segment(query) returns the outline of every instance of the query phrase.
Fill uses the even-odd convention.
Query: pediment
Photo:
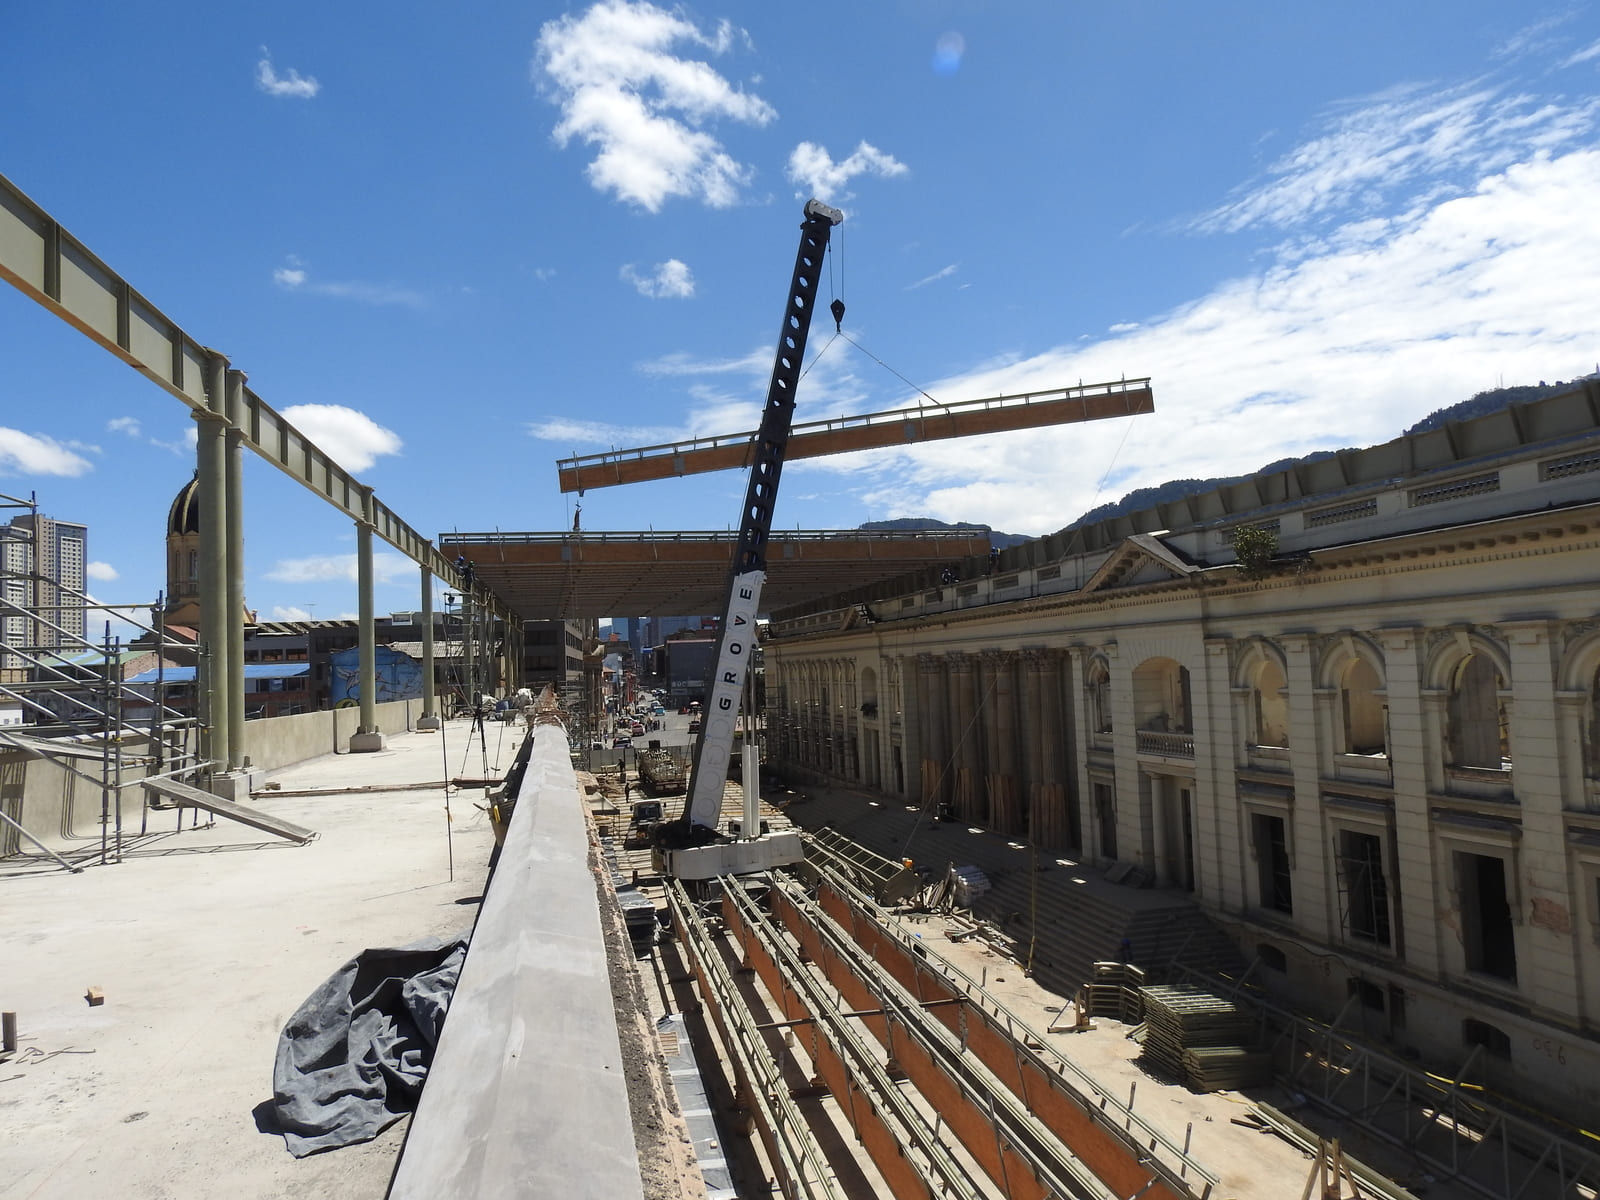
[[[1124,540],[1084,585],[1085,592],[1109,590],[1183,580],[1197,573],[1198,568],[1151,534],[1135,534]]]

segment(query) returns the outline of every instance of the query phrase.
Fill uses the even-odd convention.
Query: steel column
[[[231,773],[244,767],[245,728],[244,629],[245,607],[244,585],[243,524],[242,435],[238,425],[241,416],[246,376],[242,371],[229,369],[226,375],[226,427],[224,456],[226,591],[223,626],[228,648],[227,671],[229,748],[227,768]]]
[[[194,413],[198,426],[197,451],[197,497],[199,505],[200,640],[198,662],[197,698],[207,734],[205,757],[213,763],[212,771],[227,771],[231,756],[229,742],[231,726],[228,661],[227,602],[227,506],[225,424],[227,359],[213,352],[206,361],[206,390],[209,406]]]
[[[349,748],[351,752],[371,752],[383,749],[384,738],[377,728],[376,711],[375,626],[373,595],[374,578],[371,523],[363,518],[356,523],[358,579],[359,699],[360,716],[358,730],[350,739]],[[370,506],[371,492],[367,490],[364,497]]]

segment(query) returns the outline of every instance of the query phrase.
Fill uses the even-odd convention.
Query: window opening
[[[1288,748],[1288,703],[1285,695],[1286,681],[1282,671],[1275,662],[1268,661],[1258,670],[1253,694],[1255,745],[1279,748]]]
[[[1358,659],[1346,670],[1341,693],[1345,734],[1345,751],[1352,754],[1381,755],[1386,753],[1384,707],[1378,693],[1380,681],[1374,668],[1363,659]]]
[[[1511,982],[1516,981],[1516,966],[1514,928],[1505,877],[1505,860],[1498,856],[1457,852],[1455,858],[1462,922],[1463,943],[1467,970]]]
[[[1448,702],[1448,722],[1450,761],[1455,766],[1497,769],[1508,768],[1510,764],[1506,713],[1499,695],[1503,682],[1493,661],[1483,654],[1474,654],[1465,659],[1456,670]]]
[[[1101,783],[1094,783],[1094,804],[1099,823],[1101,852],[1104,857],[1111,859],[1117,859],[1116,815],[1111,786]]]
[[[1347,981],[1347,995],[1358,998],[1364,1008],[1379,1012],[1385,1011],[1385,988],[1368,980],[1351,976]]]
[[[1289,855],[1287,851],[1285,821],[1280,817],[1255,812],[1252,816],[1253,836],[1257,859],[1259,904],[1264,908],[1288,914],[1293,913]]]
[[[1341,894],[1341,924],[1347,938],[1358,938],[1386,948],[1392,943],[1387,889],[1382,860],[1383,843],[1379,836],[1350,830],[1340,830],[1336,850],[1339,868],[1338,875]]]
[[[1489,1055],[1506,1060],[1512,1059],[1510,1036],[1499,1028],[1477,1019],[1467,1018],[1462,1021],[1462,1042],[1468,1046],[1482,1046]]]

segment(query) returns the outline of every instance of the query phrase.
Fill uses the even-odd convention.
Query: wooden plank
[[[147,792],[167,797],[182,807],[198,808],[265,832],[280,836],[300,844],[305,844],[316,837],[317,833],[290,822],[212,794],[172,779],[142,780],[142,785]]]

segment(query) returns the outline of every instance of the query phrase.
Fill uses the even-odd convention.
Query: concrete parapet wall
[[[82,849],[99,840],[102,805],[101,764],[98,758],[70,759],[78,774],[53,761],[0,748],[0,809],[46,846],[61,853]],[[332,753],[345,753],[359,724],[359,709],[351,707],[246,722],[245,754],[256,769],[270,770]],[[423,709],[420,698],[377,705],[376,716],[379,731],[390,735],[410,730]],[[145,793],[136,785],[145,769],[125,764],[122,771],[124,832],[139,832]],[[0,821],[0,856],[39,854],[38,848],[7,824]],[[126,738],[121,750],[128,763],[147,752],[144,739]]]
[[[462,973],[391,1190],[390,1200],[447,1196],[476,1200],[535,1196],[640,1198],[641,1182],[586,823],[564,731],[560,726],[536,726],[532,741],[502,853],[482,906]]]
[[[246,722],[244,754],[255,768],[270,770],[327,754],[348,752],[350,736],[359,728],[359,707],[348,707]],[[377,704],[375,712],[379,732],[390,734],[411,730],[423,710],[420,698]]]

